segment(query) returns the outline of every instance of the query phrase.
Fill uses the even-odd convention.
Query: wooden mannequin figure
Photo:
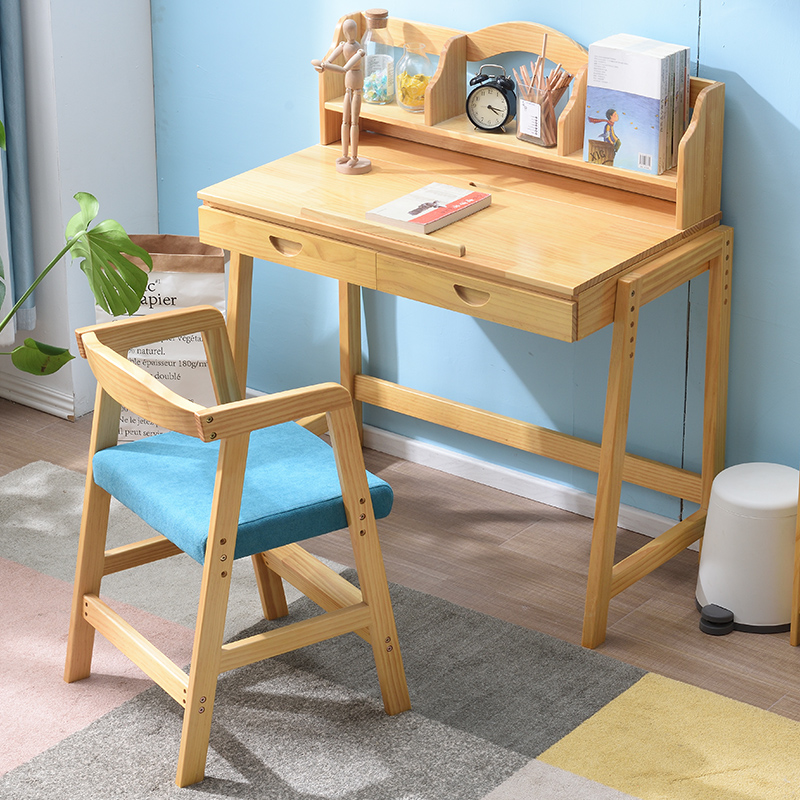
[[[345,74],[345,94],[343,100],[343,114],[341,138],[343,151],[342,156],[337,159],[336,166],[337,171],[347,174],[361,174],[371,171],[370,159],[358,157],[359,131],[359,118],[362,99],[363,79],[362,63],[365,53],[356,37],[358,27],[353,19],[347,19],[343,24],[342,30],[345,38],[333,51],[327,61],[312,60],[312,65],[320,74],[327,69]],[[340,55],[344,55],[346,63],[342,66],[330,63]]]

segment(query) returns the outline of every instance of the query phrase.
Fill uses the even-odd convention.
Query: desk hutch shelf
[[[424,43],[428,52],[439,56],[438,68],[427,89],[424,114],[409,112],[394,104],[382,106],[362,103],[360,116],[362,129],[443,149],[467,152],[476,156],[668,201],[675,205],[675,227],[682,230],[705,227],[719,221],[724,107],[724,83],[691,77],[692,120],[680,144],[677,167],[657,176],[583,162],[583,149],[588,51],[561,32],[535,23],[513,22],[496,25],[471,33],[389,17],[389,30],[396,45],[414,41]],[[547,57],[575,75],[569,100],[558,120],[558,147],[546,148],[518,140],[513,130],[498,134],[475,131],[464,113],[468,64],[487,61],[505,52],[539,53],[543,34],[547,34]],[[330,144],[340,139],[344,82],[342,74],[329,71],[320,76],[320,106],[321,144]],[[366,29],[366,17],[360,11],[342,18],[336,28],[330,52],[342,39],[341,23],[348,17],[356,20],[362,37]]]

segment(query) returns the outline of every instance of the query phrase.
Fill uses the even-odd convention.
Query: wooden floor
[[[368,468],[384,477],[396,491],[393,513],[379,524],[384,555],[390,580],[576,644],[580,638],[591,527],[588,519],[382,454],[367,450]],[[612,600],[607,640],[597,651],[643,668],[800,720],[800,649],[789,646],[787,633],[766,635],[737,632],[716,638],[699,632],[694,600],[698,553],[686,551]],[[39,459],[84,472],[91,417],[69,422],[0,399],[0,423],[3,446],[0,455],[0,475]],[[308,542],[309,550],[345,564],[353,565],[346,535],[337,532]],[[637,548],[644,537],[621,529],[618,538],[618,559]]]

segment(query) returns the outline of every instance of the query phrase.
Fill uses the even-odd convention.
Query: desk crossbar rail
[[[636,551],[612,566],[610,596],[614,597],[697,541],[702,538],[707,514],[707,509],[700,509],[684,520],[653,539]]]
[[[600,462],[600,445],[584,439],[440,397],[367,375],[355,375],[355,399],[364,402],[466,433],[598,473]],[[626,452],[623,470],[623,481],[700,504],[702,498],[702,480],[700,474],[632,454]]]

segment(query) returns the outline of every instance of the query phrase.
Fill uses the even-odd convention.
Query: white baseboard
[[[74,419],[75,411],[74,396],[54,389],[39,382],[29,381],[20,376],[24,373],[10,372],[3,372],[0,378],[0,397],[65,419]]]
[[[594,516],[595,498],[593,494],[448,450],[438,446],[417,441],[388,431],[364,425],[364,444],[369,448],[470,480],[520,496],[590,518]],[[623,505],[620,510],[618,523],[620,527],[652,537],[659,535],[674,525],[676,521],[650,512]]]

